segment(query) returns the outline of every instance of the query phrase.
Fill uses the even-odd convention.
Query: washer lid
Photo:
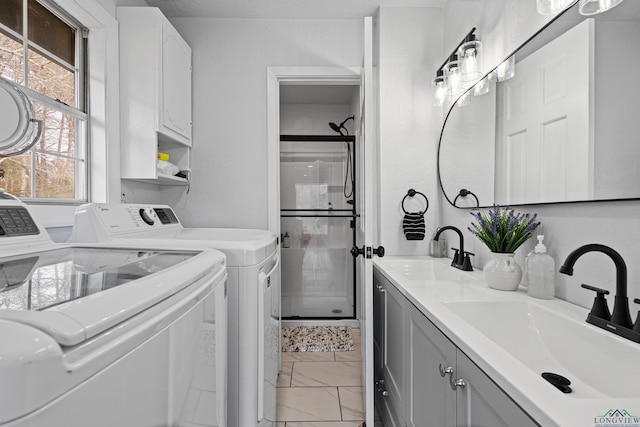
[[[75,345],[116,325],[172,295],[213,271],[217,272],[224,267],[224,255],[215,251],[144,250],[97,247],[64,247],[0,260],[0,319],[12,320],[31,325],[49,334],[60,344],[66,346]]]

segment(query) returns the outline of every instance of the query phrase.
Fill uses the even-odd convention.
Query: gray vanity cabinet
[[[408,307],[406,298],[393,286],[387,281],[374,278],[374,312],[375,324],[380,330],[374,329],[375,366],[381,368],[375,373],[377,388],[376,403],[385,407],[386,417],[386,426],[405,426],[404,417],[404,406],[406,386],[405,360],[406,334],[405,326],[406,312]]]
[[[457,388],[457,427],[468,427],[468,414],[470,414],[471,426],[476,427],[533,427],[538,425],[476,365],[458,348],[457,352],[456,377],[464,379],[466,384],[464,388]]]
[[[377,389],[375,400],[377,412],[382,417],[385,427],[514,427],[532,427],[538,425],[476,365],[387,279],[375,269],[374,276],[374,358]],[[454,380],[464,380],[464,386],[452,386],[451,376]],[[441,376],[441,369],[451,371]]]
[[[410,306],[407,321],[408,344],[406,348],[407,358],[407,379],[408,391],[405,405],[406,415],[406,425],[411,427],[432,426],[452,427],[456,425],[456,392],[450,386],[446,378],[441,377],[439,370],[439,365],[448,366],[456,366],[456,348],[451,341],[434,326],[422,313],[407,300],[404,301]]]

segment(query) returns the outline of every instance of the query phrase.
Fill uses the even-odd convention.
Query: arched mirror
[[[438,151],[438,168],[441,187],[448,201],[458,207],[485,207],[494,204],[515,205],[605,200],[640,199],[640,134],[637,129],[640,118],[637,105],[640,99],[640,1],[624,1],[615,8],[596,15],[584,16],[579,13],[577,3],[556,18],[521,47],[499,67],[466,92],[448,112],[442,131]],[[506,65],[515,67],[513,77],[503,69]]]
[[[0,78],[0,157],[7,157],[21,154],[27,151],[39,139],[42,129],[42,125],[41,121],[36,119],[33,105],[23,91],[10,81]]]

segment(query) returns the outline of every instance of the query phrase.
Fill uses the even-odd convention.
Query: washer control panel
[[[0,237],[10,237],[32,235],[38,235],[40,232],[33,219],[25,207],[19,206],[2,206],[0,209]]]
[[[162,224],[178,224],[179,222],[176,216],[173,211],[169,208],[154,208],[155,213]]]

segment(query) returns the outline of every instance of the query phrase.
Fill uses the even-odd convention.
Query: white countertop
[[[640,369],[640,345],[586,323],[588,310],[559,299],[541,300],[529,297],[523,288],[511,292],[490,289],[484,280],[482,271],[464,273],[469,279],[455,280],[415,280],[406,275],[399,269],[390,267],[389,261],[400,260],[431,260],[449,266],[452,260],[444,258],[388,256],[374,259],[374,265],[389,280],[433,323],[459,348],[477,364],[504,391],[541,426],[590,427],[598,425],[595,420],[610,410],[625,410],[638,418],[637,424],[609,424],[614,425],[640,425]],[[478,301],[514,302],[516,306],[526,303],[541,307],[558,315],[558,319],[583,323],[588,330],[579,325],[577,329],[584,329],[586,335],[598,338],[598,343],[605,343],[605,351],[600,351],[598,361],[586,354],[575,365],[593,364],[593,370],[611,379],[612,389],[619,383],[638,385],[637,395],[621,392],[619,397],[612,397],[581,382],[571,375],[572,365],[565,360],[561,367],[572,381],[572,393],[564,394],[547,382],[536,372],[455,313],[446,304]],[[621,359],[638,361],[632,369],[626,369],[619,363]],[[580,340],[582,332],[571,336],[554,338],[564,340]],[[615,350],[606,350],[609,346]],[[585,345],[584,339],[580,344]]]

